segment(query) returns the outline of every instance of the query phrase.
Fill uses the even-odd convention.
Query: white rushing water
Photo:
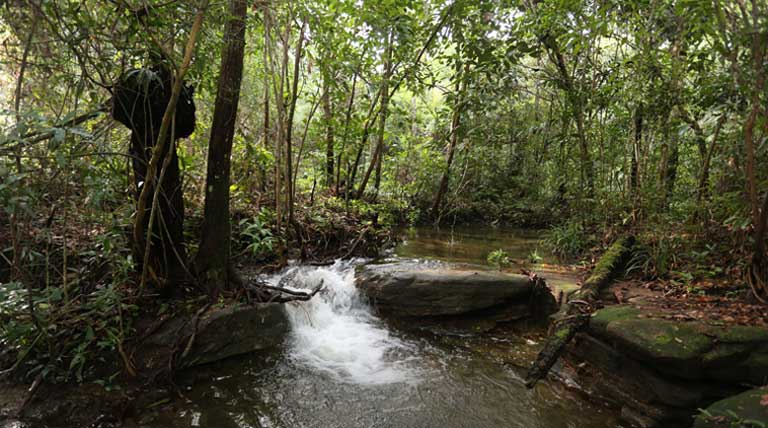
[[[295,266],[278,275],[272,276],[269,280],[272,284],[299,289],[314,289],[322,281],[324,290],[309,301],[288,304],[286,308],[292,328],[290,356],[293,361],[329,375],[340,381],[358,384],[382,384],[402,382],[412,382],[416,380],[415,370],[409,366],[414,349],[405,342],[393,336],[373,313],[361,297],[354,283],[355,262],[338,261],[332,265],[325,267]]]

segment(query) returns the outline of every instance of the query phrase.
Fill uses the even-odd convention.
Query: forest
[[[533,367],[514,383],[522,394],[538,382],[565,402],[562,378],[586,376],[580,369],[597,365],[583,343],[597,339],[634,364],[656,363],[667,367],[635,371],[675,376],[696,397],[627,411],[589,389],[566,392],[615,413],[620,423],[584,419],[575,426],[768,426],[768,2],[766,0],[0,0],[0,421],[22,421],[20,427],[123,426],[126,413],[156,415],[136,426],[361,426],[362,422],[313,420],[272,412],[267,423],[203,416],[203,425],[162,419],[185,399],[184,369],[246,352],[218,349],[216,359],[201,351],[208,327],[222,335],[286,324],[287,354],[301,347],[301,329],[323,324],[319,304],[337,303],[344,290],[334,281],[356,275],[357,286],[372,301],[364,310],[387,321],[364,321],[397,341],[375,361],[394,371],[392,357],[426,333],[401,333],[399,322],[448,328],[447,316],[492,320],[493,328],[466,343],[428,339],[454,351],[457,346],[488,350],[491,334],[527,337],[531,356],[503,366]],[[546,310],[549,324],[519,331],[497,312],[513,298],[469,294],[478,281],[450,293],[468,293],[463,309],[408,306],[422,297],[418,281],[466,281],[454,263],[429,246],[441,239],[444,251],[476,251],[455,236],[474,236],[477,251],[469,268],[504,281],[523,280],[531,314]],[[418,257],[452,262],[439,279],[413,272],[412,288],[389,285],[400,273],[373,273],[377,262],[403,259],[402,247],[425,245]],[[756,413],[712,416],[707,406],[740,392],[754,395]],[[480,418],[460,425],[391,419],[398,426],[499,426]],[[218,311],[260,310],[244,324],[216,320]],[[69,405],[67,413],[50,402],[63,402],[98,384],[96,395]],[[88,420],[76,407],[90,401],[109,422]],[[620,394],[635,397],[627,379],[609,381]],[[664,344],[647,349],[633,341],[645,333]],[[565,427],[566,422],[531,420],[519,426]],[[177,319],[184,327],[148,345]],[[535,237],[521,252],[506,239]],[[278,306],[283,321],[262,325]],[[344,333],[323,332],[326,347]],[[170,396],[159,401],[149,392],[161,388]],[[59,408],[44,418],[35,406]],[[129,396],[131,411],[113,409]],[[227,365],[236,374],[256,366]],[[666,347],[680,343],[681,350],[664,354]]]

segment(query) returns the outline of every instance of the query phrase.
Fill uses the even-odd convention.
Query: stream
[[[452,428],[466,427],[577,428],[620,427],[615,413],[589,403],[579,394],[557,382],[542,382],[535,390],[527,391],[522,382],[526,367],[535,356],[543,334],[537,328],[507,329],[480,337],[466,336],[441,337],[397,330],[379,319],[358,293],[354,283],[355,266],[365,261],[353,260],[322,267],[294,266],[267,279],[274,284],[289,280],[294,287],[311,289],[322,281],[326,290],[309,302],[288,304],[291,333],[281,349],[195,369],[182,376],[180,383],[186,398],[145,416],[138,425],[153,427],[209,427],[213,428],[276,427],[340,428],[355,427],[429,427]],[[503,247],[513,259],[523,259],[538,246],[535,235],[492,229],[468,228],[447,233],[424,229],[412,231],[391,257],[438,258],[442,260],[473,264],[483,263],[488,251]]]

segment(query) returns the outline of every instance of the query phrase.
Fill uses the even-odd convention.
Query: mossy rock
[[[638,355],[643,359],[648,359],[657,364],[662,371],[669,371],[683,377],[697,377],[701,368],[699,360],[702,355],[713,347],[713,341],[705,335],[700,326],[690,323],[677,323],[664,320],[649,319],[616,320],[608,324],[606,330],[607,334],[614,336],[624,347]]]
[[[738,326],[723,327],[718,329],[714,329],[713,332],[716,336],[719,342],[728,343],[768,343],[768,329],[751,326]]]
[[[768,426],[768,386],[760,388],[753,389],[731,397],[716,402],[707,408],[700,414],[696,418],[693,428],[702,428],[761,427]]]
[[[604,330],[610,322],[621,320],[638,318],[642,313],[640,310],[632,306],[626,305],[614,305],[601,309],[594,313],[590,321],[590,327],[593,329],[599,329]]]
[[[680,378],[724,381],[729,383],[752,382],[768,379],[768,329],[758,327],[736,326],[718,326],[696,321],[676,321],[660,318],[658,312],[636,308],[629,305],[615,305],[597,311],[590,320],[589,332],[603,339],[636,360],[651,365],[660,372]]]

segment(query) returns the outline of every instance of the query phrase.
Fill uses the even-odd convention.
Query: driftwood
[[[532,388],[540,380],[544,378],[562,353],[565,347],[576,334],[587,326],[601,290],[609,284],[624,267],[631,253],[635,240],[633,236],[627,236],[617,240],[601,258],[597,264],[592,274],[585,282],[580,289],[572,293],[561,307],[560,311],[554,315],[555,320],[549,337],[526,376],[525,383],[528,388]]]
[[[280,286],[272,286],[262,281],[254,281],[246,287],[250,291],[255,293],[258,301],[262,302],[281,303],[286,303],[296,301],[307,301],[309,300],[324,289],[324,282],[322,279],[319,284],[311,291],[295,290]]]

